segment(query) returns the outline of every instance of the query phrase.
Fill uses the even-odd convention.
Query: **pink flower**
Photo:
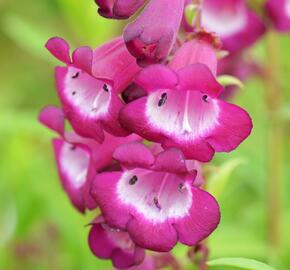
[[[142,263],[145,257],[145,250],[135,245],[127,232],[123,231],[113,228],[106,224],[102,216],[100,216],[94,220],[91,224],[92,225],[89,233],[88,240],[89,246],[94,255],[102,259],[111,259],[114,266],[119,269],[126,269],[132,266],[138,265]]]
[[[170,52],[175,42],[177,34],[182,18],[185,0],[170,0],[170,4],[168,4],[168,0],[151,0],[138,18],[127,26],[124,32],[124,39],[128,49],[132,55],[136,57],[139,64],[144,65],[159,62],[165,59]]]
[[[277,30],[282,32],[286,32],[290,31],[290,0],[268,0],[265,5],[265,9],[267,14],[271,20],[274,26]]]
[[[126,19],[133,15],[145,2],[147,0],[95,0],[96,3],[99,7],[98,11],[100,15],[107,18],[122,19]]]
[[[245,0],[204,0],[202,7],[202,26],[207,30],[215,33],[222,38],[223,48],[231,52],[235,52],[250,46],[260,38],[265,32],[265,27],[261,19],[251,10],[246,5]],[[190,28],[187,24],[186,29],[189,30]],[[188,0],[189,4],[190,0]]]
[[[109,226],[127,231],[135,244],[143,248],[163,252],[171,250],[178,241],[187,245],[194,245],[206,237],[217,227],[220,217],[218,204],[211,195],[193,185],[197,171],[189,171],[182,152],[174,148],[169,149],[155,156],[143,144],[135,143],[119,146],[115,151],[113,157],[120,162],[123,168],[123,172],[110,172],[98,174],[94,180],[91,193],[99,205],[105,220]]]
[[[120,120],[123,126],[135,133],[149,140],[161,143],[164,148],[176,147],[182,150],[187,159],[194,159],[205,162],[211,160],[215,152],[229,152],[236,148],[250,134],[252,127],[251,117],[244,110],[237,106],[223,101],[218,98],[223,89],[216,80],[208,67],[204,64],[196,63],[181,69],[176,72],[166,66],[160,65],[153,65],[143,70],[136,78],[136,83],[148,92],[148,96],[136,100],[126,105],[122,110],[120,114]]]
[[[128,86],[140,69],[135,63],[135,59],[128,53],[124,44],[120,38],[112,41],[98,48],[94,52],[88,47],[82,47],[75,50],[72,55],[72,60],[69,54],[69,46],[63,39],[57,38],[51,38],[46,45],[47,49],[57,58],[66,64],[66,67],[56,67],[56,83],[58,94],[60,98],[65,115],[74,129],[80,136],[93,138],[100,142],[104,140],[104,130],[116,136],[127,136],[128,132],[121,127],[118,121],[119,110],[123,107],[123,103],[119,97],[118,94]]]
[[[90,194],[91,182],[97,173],[107,170],[113,170],[117,163],[112,160],[112,155],[116,147],[128,142],[140,140],[138,136],[134,135],[118,138],[106,133],[103,143],[100,144],[91,139],[81,137],[73,132],[65,132],[64,127],[65,116],[61,110],[52,106],[48,106],[41,111],[39,118],[40,122],[60,135],[60,138],[53,139],[53,145],[56,161],[61,182],[64,189],[68,195],[72,203],[80,212],[84,212],[86,208],[93,209],[97,206]]]

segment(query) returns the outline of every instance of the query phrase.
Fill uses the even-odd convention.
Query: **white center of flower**
[[[77,189],[79,188],[85,183],[89,164],[89,160],[90,158],[88,152],[87,152],[79,147],[75,147],[72,145],[68,143],[64,143],[61,150],[60,155],[60,160],[59,161],[62,173],[66,175],[67,178],[71,185],[72,186]]]
[[[192,195],[189,183],[184,183],[184,180],[175,174],[162,172],[156,172],[144,169],[133,169],[135,170],[125,171],[118,183],[117,188],[117,193],[120,200],[124,203],[131,206],[133,208],[140,214],[144,215],[144,218],[156,223],[159,223],[171,218],[179,218],[187,216],[192,205]]]
[[[198,91],[187,91],[159,90],[149,95],[146,106],[146,115],[151,125],[168,135],[176,137],[183,140],[194,140],[201,136],[205,135],[218,124],[219,108],[216,101],[202,94]],[[160,103],[163,94],[166,93],[166,101]]]
[[[96,116],[100,116],[106,114],[108,110],[110,104],[111,94],[112,87],[100,80],[95,79],[84,72],[78,69],[69,66],[65,81],[65,87],[63,95],[64,95],[63,99],[67,101],[78,110],[87,117],[95,118]]]
[[[202,12],[202,26],[208,30],[214,32],[220,36],[224,38],[237,33],[245,27],[247,22],[247,15],[245,10],[242,6],[234,11],[233,10],[225,9],[221,8],[221,10],[210,9],[205,7]]]

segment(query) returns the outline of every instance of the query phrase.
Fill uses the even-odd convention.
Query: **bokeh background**
[[[44,44],[50,36],[61,36],[68,40],[72,46],[87,45],[94,47],[121,32],[122,26],[119,22],[114,22],[103,19],[99,16],[93,0],[0,0],[0,163],[0,270],[29,269],[111,269],[111,263],[101,262],[92,256],[87,245],[87,235],[88,229],[85,225],[90,221],[92,214],[82,216],[72,208],[59,183],[50,142],[53,134],[40,125],[37,121],[38,112],[45,104],[58,104],[54,87],[53,68],[57,63],[44,48]],[[220,183],[214,188],[222,209],[222,222],[210,239],[211,258],[235,256],[253,258],[273,265],[278,270],[290,270],[290,192],[289,169],[290,72],[290,36],[272,33],[267,35],[251,49],[251,53],[268,72],[266,78],[254,78],[246,82],[245,87],[237,92],[234,98],[234,102],[246,108],[253,118],[254,128],[252,135],[235,151],[229,154],[217,154],[214,160],[205,172],[211,180]],[[183,247],[178,247],[175,251],[178,257],[185,253]]]

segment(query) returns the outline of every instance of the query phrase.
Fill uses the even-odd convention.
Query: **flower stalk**
[[[265,85],[266,93],[265,91],[266,104],[269,116],[268,150],[269,155],[268,162],[268,207],[267,211],[268,221],[268,238],[270,249],[270,253],[275,253],[279,250],[281,239],[280,229],[282,216],[281,212],[282,202],[282,193],[283,155],[283,124],[279,112],[282,106],[283,100],[283,93],[279,78],[280,62],[278,38],[276,33],[272,31],[267,35],[267,48],[268,62],[269,64],[266,71]]]

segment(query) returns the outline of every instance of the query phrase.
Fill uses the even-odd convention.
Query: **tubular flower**
[[[64,132],[64,125],[65,117],[62,110],[52,106],[48,106],[41,111],[39,118],[40,122],[60,135],[60,137],[53,140],[53,145],[56,161],[61,182],[64,189],[68,195],[72,203],[80,212],[84,212],[86,208],[93,209],[97,206],[95,202],[91,197],[90,192],[90,188],[91,182],[97,173],[110,169],[113,170],[116,165],[112,158],[112,155],[117,146],[121,145],[128,142],[140,140],[139,136],[133,135],[126,137],[115,137],[109,134],[105,133],[104,143],[100,144],[91,139],[81,137],[73,132]]]
[[[223,89],[215,79],[209,68],[205,65],[197,63],[181,69],[176,72],[166,66],[160,65],[153,65],[143,70],[136,79],[136,83],[148,92],[148,96],[136,100],[126,105],[122,110],[120,114],[121,123],[127,128],[146,139],[161,143],[164,148],[175,147],[180,148],[188,159],[194,159],[205,162],[211,160],[215,152],[228,152],[234,149],[250,134],[252,127],[252,123],[250,117],[244,110],[237,106],[223,101],[218,98]]]
[[[98,11],[100,15],[107,18],[122,19],[126,19],[133,15],[145,2],[147,0],[95,0],[96,3],[99,7]]]
[[[188,171],[182,152],[174,148],[169,149],[155,156],[141,143],[131,143],[118,147],[112,156],[123,166],[123,172],[105,172],[97,175],[93,183],[91,192],[101,209],[105,220],[109,226],[127,231],[135,244],[143,248],[163,252],[171,250],[178,241],[187,245],[194,245],[206,237],[217,227],[220,217],[218,204],[211,195],[193,185],[197,171]]]
[[[268,16],[271,20],[274,26],[278,31],[282,32],[286,32],[290,31],[290,0],[268,0],[265,5],[265,9]]]
[[[54,56],[67,65],[66,67],[57,67],[55,71],[57,91],[60,98],[65,115],[76,132],[83,137],[89,137],[95,139],[101,143],[104,139],[104,130],[116,136],[126,136],[129,134],[120,125],[117,119],[120,110],[124,105],[117,94],[130,84],[132,80],[140,69],[135,63],[134,58],[128,53],[124,44],[120,38],[104,45],[93,52],[89,47],[82,47],[75,50],[72,55],[72,60],[69,54],[69,46],[63,39],[57,38],[52,38],[47,42],[46,47]]]
[[[221,39],[223,43],[223,49],[227,50],[231,52],[235,52],[250,46],[260,38],[265,32],[265,27],[261,19],[251,10],[246,5],[245,0],[204,0],[202,6],[202,26],[208,31],[216,33]],[[186,25],[185,29],[189,30],[193,28]],[[187,2],[190,3],[190,0]]]
[[[171,0],[169,5],[167,0],[151,0],[138,18],[127,26],[124,31],[124,39],[128,49],[132,55],[136,57],[139,64],[144,65],[159,62],[166,58],[174,45],[182,18],[184,7],[184,0]]]
[[[111,227],[107,224],[105,222],[102,215],[94,220],[91,224],[91,228],[89,233],[88,240],[89,246],[94,255],[102,259],[111,259],[114,266],[119,269],[123,269],[131,267],[137,265],[141,264],[144,260],[145,256],[145,250],[135,245],[128,233]]]

